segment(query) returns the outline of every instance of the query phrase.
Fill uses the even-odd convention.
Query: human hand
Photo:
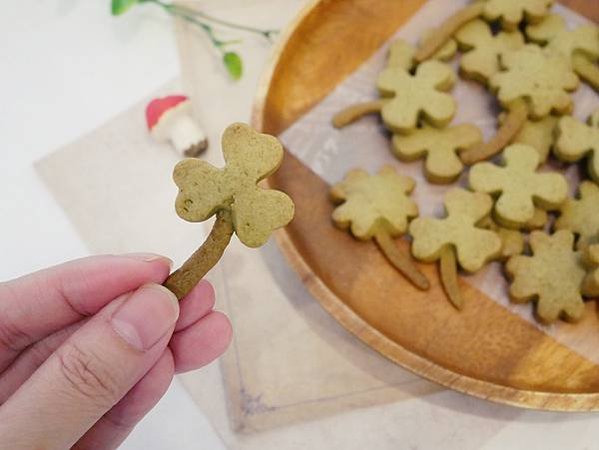
[[[231,338],[231,325],[224,314],[212,311],[215,293],[208,282],[202,280],[179,304],[173,294],[161,285],[170,272],[170,260],[151,253],[119,256],[97,256],[71,262],[0,284],[0,448],[18,449],[115,448],[124,440],[136,424],[158,401],[166,391],[175,373],[196,369],[207,364],[224,352]]]

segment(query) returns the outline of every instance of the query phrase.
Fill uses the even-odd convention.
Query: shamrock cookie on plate
[[[353,236],[361,240],[367,240],[374,239],[376,243],[392,265],[410,281],[413,285],[422,290],[429,289],[429,282],[411,260],[409,256],[400,251],[393,239],[407,232],[409,220],[418,215],[418,208],[415,202],[408,196],[415,187],[415,183],[411,178],[399,175],[392,166],[384,166],[377,175],[370,175],[362,170],[353,170],[347,173],[344,180],[332,187],[330,194],[334,203],[340,204],[333,212],[332,218],[335,225],[341,229],[349,229]]]
[[[599,244],[593,244],[584,251],[584,256],[583,260],[588,270],[582,285],[582,292],[584,296],[597,298],[599,295]]]
[[[568,186],[565,178],[562,174],[553,172],[543,173],[537,172],[539,161],[538,153],[534,148],[521,144],[514,144],[504,149],[504,166],[498,166],[488,162],[478,163],[472,167],[469,176],[469,182],[472,189],[476,191],[490,194],[498,197],[494,209],[495,217],[501,225],[511,228],[521,228],[535,217],[535,207],[546,210],[557,210],[567,198]]]
[[[567,59],[571,61],[574,71],[594,88],[599,90],[599,67],[595,66],[599,58],[599,27],[593,24],[585,25],[569,31],[563,17],[556,14],[548,15],[541,23],[526,26],[526,34],[530,39],[541,44],[546,44],[546,48],[562,55]]]
[[[567,162],[576,162],[588,156],[588,171],[589,175],[594,181],[599,183],[599,108],[588,118],[588,124],[582,123],[570,116],[562,117],[557,126],[557,141],[554,150],[555,155],[560,159]]]
[[[535,148],[539,154],[540,162],[543,165],[547,160],[555,141],[555,131],[559,118],[550,114],[549,116],[539,120],[527,120],[521,128],[510,141],[511,144],[525,144]],[[499,115],[499,122],[502,123],[505,119],[505,114]]]
[[[426,262],[432,262],[440,260],[440,269],[441,281],[448,298],[456,308],[461,309],[464,302],[458,285],[457,270],[457,263],[468,272],[475,272],[482,268],[485,263],[499,256],[502,248],[502,243],[496,232],[481,228],[478,224],[490,213],[493,203],[491,197],[485,194],[471,192],[457,188],[448,192],[445,197],[445,206],[447,217],[442,219],[430,218],[416,218],[410,225],[410,233],[413,239],[412,246],[412,253],[416,259]]]
[[[465,25],[479,17],[491,22],[500,21],[503,29],[507,31],[515,31],[524,19],[529,23],[535,23],[540,21],[549,13],[549,9],[555,0],[476,0],[453,14],[436,28],[436,33],[423,41],[415,56],[417,63],[428,59],[434,54]]]
[[[569,62],[559,55],[542,49],[535,45],[529,44],[518,50],[505,53],[501,58],[502,70],[490,77],[490,85],[496,92],[501,105],[509,111],[497,134],[489,141],[474,147],[461,154],[463,162],[470,164],[486,159],[500,152],[520,130],[528,118],[539,120],[551,114],[562,115],[570,112],[573,107],[573,101],[569,93],[578,87],[579,81],[577,76],[571,69]]]
[[[559,216],[555,223],[555,229],[560,230],[564,229],[572,231],[578,237],[577,248],[582,249],[587,248],[590,244],[599,242],[599,186],[590,181],[583,181],[579,187],[579,198],[570,198],[562,205]]]
[[[506,266],[506,271],[513,280],[509,290],[512,301],[519,303],[525,303],[536,299],[537,305],[536,311],[538,316],[544,323],[550,323],[560,318],[570,321],[576,321],[580,319],[584,311],[584,304],[581,292],[581,286],[586,274],[585,269],[582,264],[581,254],[573,249],[574,243],[574,236],[570,231],[561,230],[552,235],[539,231],[532,232],[530,236],[531,256],[518,255],[510,258]]]
[[[461,173],[464,166],[457,154],[462,151],[482,141],[482,133],[479,128],[471,124],[463,124],[446,128],[436,128],[425,125],[408,135],[397,134],[393,136],[392,145],[393,152],[400,160],[410,161],[425,158],[424,168],[426,177],[429,182],[441,184],[454,182]]]
[[[519,31],[507,32],[501,32],[495,35],[492,32],[491,28],[485,21],[476,19],[467,24],[458,31],[455,37],[461,48],[465,53],[462,57],[460,63],[460,67],[462,74],[485,84],[491,76],[500,70],[500,58],[504,53],[518,49],[524,46],[524,38]]]
[[[416,129],[421,119],[437,127],[446,126],[456,113],[456,103],[452,96],[447,92],[453,87],[456,77],[451,67],[436,60],[432,60],[417,66],[414,73],[408,72],[412,62],[408,47],[403,41],[399,41],[391,47],[387,67],[378,75],[377,86],[381,99],[356,104],[346,108],[335,115],[332,122],[335,127],[341,128],[353,122],[366,114],[380,112],[384,123],[390,130],[400,133],[409,133]]]

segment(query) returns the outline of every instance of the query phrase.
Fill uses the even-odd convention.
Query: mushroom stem
[[[446,246],[441,250],[440,261],[440,274],[441,282],[450,302],[460,311],[463,307],[464,301],[459,288],[456,257],[454,248],[450,246]]]
[[[425,275],[419,270],[411,259],[401,251],[398,248],[396,244],[389,234],[383,230],[375,234],[374,239],[380,249],[392,265],[416,287],[421,290],[428,290],[431,285]]]
[[[193,288],[218,261],[222,256],[229,242],[234,231],[232,218],[230,212],[226,210],[222,210],[217,213],[217,217],[213,227],[205,242],[188,258],[183,265],[169,276],[163,285],[173,292],[179,300],[186,296]]]
[[[389,101],[389,99],[378,99],[352,105],[339,112],[333,117],[332,122],[335,128],[341,128],[352,123],[367,114],[380,112],[385,103]]]
[[[431,34],[430,38],[425,40],[420,48],[415,53],[414,58],[419,64],[433,55],[466,23],[474,19],[482,14],[484,7],[484,2],[476,2],[461,9],[451,16],[444,22]]]
[[[203,132],[190,116],[182,115],[174,122],[169,134],[169,138],[179,154],[188,157],[193,157],[197,156],[207,148],[208,142]]]
[[[572,57],[572,64],[575,72],[592,87],[599,92],[599,65],[595,64],[590,60],[582,54],[578,53],[574,53]]]
[[[478,144],[459,154],[461,159],[466,165],[471,165],[475,163],[489,158],[497,154],[511,142],[525,123],[528,117],[528,107],[522,99],[513,104],[508,113],[504,121],[493,138],[488,142]]]

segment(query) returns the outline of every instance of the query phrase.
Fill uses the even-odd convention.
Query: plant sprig
[[[242,40],[238,39],[225,41],[217,37],[212,24],[214,24],[241,31],[259,35],[271,42],[278,31],[273,29],[261,29],[245,25],[238,24],[221,19],[202,12],[172,3],[166,3],[161,0],[112,0],[111,11],[112,15],[118,16],[123,14],[137,4],[146,3],[152,3],[160,7],[166,12],[171,15],[182,19],[204,31],[214,47],[221,53],[223,63],[229,74],[232,79],[236,80],[240,79],[243,73],[243,64],[241,56],[237,52],[226,49],[229,45],[238,44]]]

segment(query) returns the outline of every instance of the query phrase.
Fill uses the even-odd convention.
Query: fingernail
[[[169,265],[172,269],[173,262],[170,258],[160,255],[152,253],[130,253],[122,255],[123,256],[129,258],[138,260],[146,262],[151,262],[159,260],[163,260],[169,263]]]
[[[156,284],[149,284],[141,287],[126,300],[112,316],[111,321],[114,330],[130,345],[138,350],[144,351],[149,349],[154,345],[173,327],[179,316],[179,304],[174,294],[164,287]]]

